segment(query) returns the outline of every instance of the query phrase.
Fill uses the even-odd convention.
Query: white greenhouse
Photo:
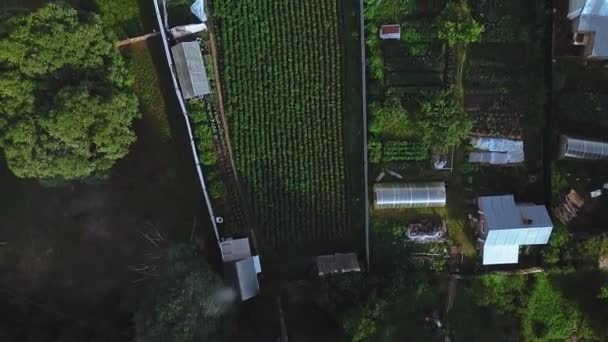
[[[560,159],[567,158],[595,160],[602,159],[608,159],[608,142],[584,139],[573,138],[565,135],[562,135],[560,139]]]
[[[374,207],[378,209],[403,208],[434,207],[443,207],[446,203],[446,190],[445,183],[441,182],[430,182],[426,183],[379,183],[374,185]]]

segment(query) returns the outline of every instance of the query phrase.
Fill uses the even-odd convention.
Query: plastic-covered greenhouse
[[[427,183],[379,183],[374,185],[374,207],[377,209],[400,208],[433,207],[443,207],[446,203],[446,190],[444,182],[429,182]]]
[[[560,158],[570,158],[594,160],[601,159],[608,159],[608,142],[590,140],[573,138],[565,135],[562,135],[560,139]]]

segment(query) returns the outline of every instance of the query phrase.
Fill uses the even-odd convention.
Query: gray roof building
[[[193,41],[191,42],[185,42],[174,45],[171,49],[178,79],[181,91],[184,99],[199,98],[211,93],[210,87],[204,64],[200,46],[198,42]]]
[[[608,59],[608,0],[569,0],[569,9],[568,18],[572,20],[573,32],[575,33],[574,42],[575,45],[582,45],[585,47],[584,51],[585,57],[599,59]]]
[[[236,291],[238,297],[242,302],[258,295],[260,290],[255,264],[254,257],[249,257],[244,259],[236,261],[226,262],[224,264],[224,274],[226,283]]]
[[[512,195],[488,196],[478,198],[478,203],[481,227],[485,240],[483,247],[483,265],[506,264],[518,263],[519,248],[522,245],[539,245],[547,243],[553,228],[552,222],[545,207],[540,205],[524,204],[516,204]]]

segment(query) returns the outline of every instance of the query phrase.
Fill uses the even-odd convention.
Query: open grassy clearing
[[[360,118],[359,99],[344,96],[355,96],[359,90],[356,84],[357,73],[355,48],[356,40],[348,36],[355,30],[354,4],[343,6],[334,1],[291,2],[260,1],[235,3],[227,0],[213,2],[212,14],[217,27],[222,60],[221,65],[238,171],[255,216],[259,241],[266,247],[285,248],[306,246],[312,249],[301,248],[302,254],[314,255],[322,250],[331,251],[336,247],[335,241],[342,241],[345,248],[352,250],[355,246],[350,242],[354,235],[362,232],[354,228],[353,214],[359,205],[351,205],[349,198],[361,199],[359,183],[357,172],[347,172],[351,164],[355,169],[362,159],[357,136],[361,134]],[[355,55],[345,56],[343,51],[350,51]],[[340,25],[348,20],[347,28]]]

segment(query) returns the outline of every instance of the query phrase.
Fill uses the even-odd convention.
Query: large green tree
[[[28,15],[13,18],[4,23],[0,31],[0,146],[3,150],[8,166],[17,177],[54,181],[72,180],[107,175],[115,161],[127,155],[130,145],[136,140],[131,128],[133,120],[139,116],[136,99],[129,89],[130,82],[120,55],[112,47],[113,38],[102,26],[98,17],[82,14],[66,5],[51,3]]]
[[[136,328],[137,342],[166,341],[181,342],[208,341],[218,341],[226,338],[229,325],[232,323],[229,304],[221,299],[222,282],[218,275],[212,271],[202,255],[198,254],[196,247],[191,244],[179,244],[171,246],[167,249],[159,278],[153,281],[148,288],[142,300],[136,316]]]

